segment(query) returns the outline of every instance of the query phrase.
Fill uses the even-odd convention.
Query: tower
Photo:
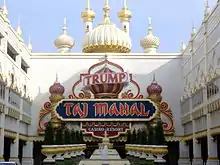
[[[132,16],[132,14],[130,10],[128,10],[126,0],[123,0],[123,7],[119,13],[118,14],[119,19],[120,17],[120,21],[122,25],[122,29],[128,34],[129,34],[130,28],[129,23],[130,25],[130,20]]]
[[[87,6],[85,10],[85,12],[84,10],[81,14],[81,18],[83,19],[84,23],[84,27],[85,33],[86,33],[92,30],[92,26],[94,18],[95,18],[95,14],[90,7],[90,0],[87,0]]]

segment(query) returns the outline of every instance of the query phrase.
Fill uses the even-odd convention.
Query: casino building
[[[74,39],[68,35],[66,18],[64,22],[61,35],[54,40],[58,53],[33,53],[31,43],[25,44],[22,38],[22,30],[19,23],[17,29],[13,29],[8,18],[8,11],[5,1],[2,5],[0,16],[0,150],[0,160],[18,160],[24,164],[39,164],[42,158],[40,152],[43,143],[45,130],[47,124],[50,120],[56,129],[63,121],[71,129],[82,131],[84,141],[92,151],[103,136],[106,130],[116,148],[122,148],[127,141],[126,132],[130,131],[147,130],[147,123],[161,119],[169,151],[168,157],[169,164],[176,164],[185,165],[191,163],[199,165],[205,162],[211,165],[217,165],[220,159],[220,95],[219,91],[220,83],[219,71],[220,63],[220,4],[218,0],[214,9],[210,9],[206,0],[203,22],[197,32],[193,26],[190,39],[186,46],[183,42],[179,53],[163,53],[157,52],[161,40],[153,34],[153,26],[149,17],[148,32],[139,42],[143,49],[143,53],[131,53],[131,39],[129,33],[129,27],[132,15],[126,4],[126,0],[118,14],[122,26],[118,27],[110,20],[110,5],[107,0],[103,9],[104,21],[93,27],[95,14],[91,8],[89,0],[87,0],[87,5],[81,15],[84,25],[84,36],[82,52],[76,53],[70,53],[75,44]]]

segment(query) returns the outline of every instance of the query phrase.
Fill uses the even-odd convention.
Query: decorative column
[[[19,144],[19,133],[17,133],[16,138],[12,141],[11,145],[10,154],[10,161],[17,162],[19,162],[18,156]],[[19,122],[19,120],[17,121]],[[17,124],[19,125],[19,123]]]
[[[188,144],[184,141],[181,141],[179,147],[180,156],[179,159],[178,163],[181,165],[189,165],[190,164],[189,153],[189,145],[186,145]]]
[[[22,165],[33,165],[33,142],[31,141],[27,141],[23,148],[23,152]]]
[[[58,75],[56,75],[56,80],[52,86],[50,86],[49,90],[50,94],[51,94],[49,98],[51,102],[53,108],[54,106],[55,107],[60,100],[64,99],[63,92],[64,94],[65,90],[64,86],[62,86],[58,80]],[[59,128],[61,124],[60,119],[58,119],[58,118],[54,109],[54,107],[52,111],[51,114],[51,122],[54,129]]]
[[[218,161],[217,146],[217,140],[211,136],[210,132],[211,122],[211,117],[209,112],[207,115],[207,135],[208,151],[208,156],[207,165],[218,165],[219,159]]]
[[[3,155],[4,153],[4,130],[5,116],[4,112],[5,108],[3,105],[0,105],[0,161],[4,161]]]
[[[201,153],[201,145],[198,140],[194,137],[193,138],[193,154],[194,156],[193,161],[193,165],[201,165],[202,164]]]

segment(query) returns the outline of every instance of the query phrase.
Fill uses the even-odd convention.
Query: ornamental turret
[[[30,36],[29,37],[28,43],[27,47],[30,52],[32,52],[32,46]]]
[[[6,4],[6,0],[4,0],[3,3],[3,4],[0,10],[0,14],[1,14],[5,22],[9,24],[10,22],[8,18],[8,12]]]
[[[119,19],[120,17],[120,21],[122,25],[122,29],[128,34],[129,34],[130,28],[129,26],[131,17],[132,17],[132,13],[131,12],[127,7],[126,0],[123,0],[123,7],[119,13],[118,14]]]
[[[157,37],[153,35],[152,31],[152,27],[151,18],[148,18],[148,35],[146,36],[142,39],[141,38],[140,44],[142,48],[143,48],[145,53],[156,53],[158,48],[160,44],[160,39]]]
[[[16,28],[16,33],[20,41],[23,41],[22,36],[22,30],[20,24],[20,18],[18,21],[17,30]]]
[[[64,95],[65,90],[64,86],[60,84],[60,82],[58,80],[58,76],[56,76],[56,80],[52,86],[50,86],[49,91],[51,95],[50,97],[50,101],[53,103],[55,103],[59,101],[64,98],[63,93]]]
[[[208,0],[204,0],[204,8],[205,6],[204,13],[204,20],[206,20],[209,16],[211,13],[211,9],[209,5]]]
[[[67,21],[65,17],[64,19],[64,23],[62,29],[63,33],[54,41],[54,45],[55,45],[58,51],[58,52],[62,53],[66,53],[70,52],[73,47],[75,43],[75,42],[72,37],[67,34]]]
[[[156,82],[155,75],[153,75],[153,80],[149,86],[147,88],[148,98],[157,103],[160,103],[162,101],[162,97],[161,95],[162,91],[162,87]]]
[[[85,12],[84,10],[81,14],[81,18],[83,19],[84,23],[84,28],[85,30],[84,29],[85,33],[86,33],[92,30],[93,26],[92,28],[93,21],[95,17],[95,13],[90,7],[90,0],[87,0],[87,2]]]
[[[58,80],[58,76],[56,74],[56,80],[52,86],[50,86],[49,90],[50,94],[51,94],[49,98],[52,104],[52,108],[53,106],[54,108],[60,100],[64,99],[63,93],[64,95],[65,90],[64,86],[62,86]],[[51,121],[53,128],[56,128],[60,127],[61,122],[58,118],[56,114],[55,109],[53,108],[52,112],[51,113]]]

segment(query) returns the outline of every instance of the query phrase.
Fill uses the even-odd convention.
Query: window
[[[12,90],[9,89],[9,91],[8,102],[12,105],[19,109],[20,108],[20,104],[21,100],[20,96]]]
[[[0,99],[5,99],[5,85],[0,83]]]
[[[219,92],[219,87],[217,85],[216,86],[214,82],[211,82],[211,83],[207,85],[207,97],[208,99],[213,96]]]
[[[15,81],[14,74],[11,74],[11,85],[13,85]]]
[[[27,63],[22,59],[21,62],[21,68],[26,74],[27,72],[29,67]]]
[[[8,42],[7,47],[7,53],[15,62],[16,60],[17,53],[16,52],[10,44]]]

